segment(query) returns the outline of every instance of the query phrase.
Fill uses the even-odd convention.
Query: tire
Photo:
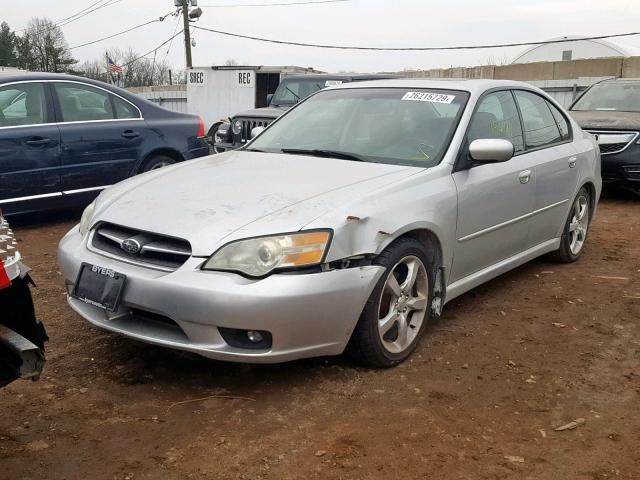
[[[211,147],[210,149],[213,154],[217,154],[222,153],[226,151],[224,148],[220,148],[215,146],[215,136],[219,128],[222,124],[223,123],[217,123],[213,125],[212,126],[208,132],[208,136],[210,139],[210,143]]]
[[[140,169],[138,173],[143,173],[176,163],[176,160],[168,156],[164,155],[155,155],[145,160]]]
[[[433,296],[433,272],[423,245],[414,239],[401,237],[384,250],[373,263],[385,267],[385,273],[378,282],[366,304],[350,340],[348,351],[356,360],[368,366],[380,368],[389,368],[407,359],[415,349],[430,317],[430,307]],[[405,284],[410,271],[416,271],[415,280],[411,287]],[[406,331],[406,336],[402,336],[402,331]],[[407,326],[403,329],[404,321]]]
[[[576,262],[583,252],[590,224],[591,208],[590,195],[589,191],[586,187],[582,187],[578,193],[574,200],[564,227],[559,249],[551,253],[551,258],[557,261],[565,263]]]

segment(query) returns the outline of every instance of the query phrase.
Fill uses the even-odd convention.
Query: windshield
[[[271,152],[323,154],[345,159],[347,155],[363,161],[423,166],[432,166],[440,161],[447,148],[468,97],[466,92],[448,90],[384,88],[358,88],[329,90],[318,93],[283,116],[247,147],[251,149]]]
[[[640,112],[640,83],[610,83],[604,82],[593,86],[583,94],[576,103],[572,106],[571,110],[578,111],[615,111]]]
[[[297,103],[308,96],[326,87],[341,84],[343,80],[319,79],[310,78],[308,79],[293,79],[289,80],[285,79],[280,83],[272,99],[271,104],[275,106],[284,105],[292,105]]]

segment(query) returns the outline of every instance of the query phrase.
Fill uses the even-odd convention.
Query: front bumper
[[[602,175],[603,182],[607,183],[623,185],[640,191],[640,146],[634,143],[621,152],[612,154],[605,154],[601,155]]]
[[[118,261],[89,251],[77,228],[73,228],[61,241],[59,247],[59,264],[69,292],[71,292],[82,262],[99,265],[126,275],[127,280],[118,312],[110,313],[69,296],[69,304],[76,312],[95,325],[145,342],[197,353],[213,359],[254,363],[276,363],[308,357],[339,354],[343,352],[365,304],[383,271],[383,267],[373,266],[306,274],[275,274],[260,280],[251,280],[233,273],[200,271],[203,258],[192,257],[176,271],[167,273]],[[269,331],[273,340],[270,350],[255,350],[232,347],[224,341],[217,327]],[[163,321],[153,320],[139,312],[146,312]]]

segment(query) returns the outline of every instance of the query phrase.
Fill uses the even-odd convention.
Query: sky
[[[337,3],[260,7],[232,7],[228,5],[281,3],[301,0],[198,0],[204,14],[195,25],[236,33],[290,41],[384,47],[448,46],[536,41],[567,35],[587,36],[640,31],[640,11],[637,0],[609,0],[598,2],[586,0],[451,0],[438,2],[427,0],[353,0]],[[508,63],[526,47],[451,52],[381,52],[341,51],[268,44],[195,30],[193,34],[196,44],[192,50],[194,66],[220,65],[229,59],[248,65],[295,65],[327,71],[373,72],[475,65],[490,63]],[[118,32],[173,11],[173,0],[117,0],[112,4],[62,27],[68,44],[74,46]],[[180,18],[171,16],[161,23],[154,23],[118,37],[94,45],[73,49],[72,54],[80,61],[101,58],[105,48],[130,47],[141,53],[151,50],[172,36]],[[23,28],[31,16],[45,16],[54,21],[70,16],[92,4],[96,0],[29,0],[25,2],[4,1],[0,13],[0,21],[6,21],[14,31]],[[175,69],[185,66],[184,43],[180,35],[169,45],[159,48],[156,59],[166,59]],[[611,40],[621,46],[640,52],[640,36]],[[228,6],[212,8],[204,5]]]

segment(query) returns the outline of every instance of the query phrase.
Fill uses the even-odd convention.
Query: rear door
[[[60,197],[60,132],[54,120],[48,86],[45,82],[29,81],[9,84],[0,86],[0,208],[6,213],[15,213],[38,209],[50,205],[53,197]]]
[[[128,101],[104,89],[79,82],[66,81],[53,83],[62,142],[61,173],[61,189],[66,196],[105,188],[126,178],[130,175],[140,157],[146,129],[146,125],[138,108]]]
[[[514,94],[521,114],[524,129],[525,147],[529,157],[535,162],[536,190],[530,233],[527,239],[527,247],[531,248],[559,236],[566,219],[572,198],[578,182],[577,154],[572,141],[568,123],[563,114],[542,96],[530,91],[516,90]]]
[[[511,91],[503,90],[489,93],[479,101],[478,107],[472,118],[467,135],[466,148],[475,139],[492,138],[507,139],[514,144],[515,156],[507,162],[477,165],[455,172],[453,177],[458,193],[458,220],[454,258],[450,280],[456,281],[479,272],[521,252],[525,249],[529,227],[529,216],[533,208],[535,199],[535,160],[525,153],[522,129],[516,105]]]

